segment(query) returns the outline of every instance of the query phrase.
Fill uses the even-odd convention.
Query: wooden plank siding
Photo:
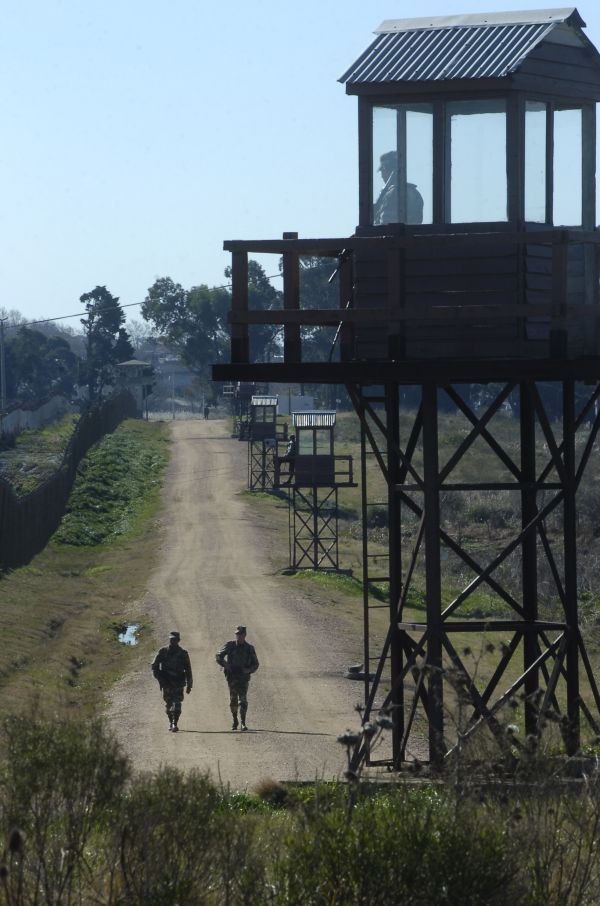
[[[302,326],[315,325],[343,326],[342,362],[370,362],[409,359],[519,358],[600,356],[599,333],[598,265],[600,234],[585,230],[545,228],[530,224],[526,230],[489,233],[404,232],[396,236],[366,237],[355,236],[341,240],[298,240],[329,256],[334,245],[345,249],[344,290],[340,295],[340,307],[320,310],[297,308],[295,267],[290,268],[283,298],[292,300],[280,310],[248,311],[243,304],[233,305],[231,317],[237,348],[249,324],[283,324],[287,336],[296,335]],[[287,240],[273,245],[269,251],[289,254],[291,261],[297,258]],[[286,347],[284,361],[302,363],[297,350]],[[240,254],[240,243],[227,243]],[[350,290],[352,303],[346,307]]]
[[[467,350],[496,354],[499,347],[508,344],[513,348],[520,335],[518,320],[513,317],[507,321],[489,320],[488,309],[490,305],[515,305],[520,301],[519,284],[518,247],[504,244],[488,243],[485,248],[478,248],[467,240],[458,240],[451,249],[446,244],[438,245],[434,241],[426,248],[407,249],[403,258],[401,295],[396,302],[412,320],[392,332],[391,325],[360,325],[355,328],[357,359],[388,358],[391,348],[401,349],[406,356],[430,357],[463,354]],[[357,256],[356,296],[356,308],[381,308],[388,291],[385,254],[376,255]],[[469,309],[469,319],[449,319],[442,310],[448,307]]]
[[[600,100],[600,72],[597,53],[591,48],[561,44],[551,41],[544,41],[528,55],[512,78],[513,86],[518,89],[543,91],[558,98],[562,96]]]
[[[573,309],[573,316],[568,318],[569,345],[573,353],[579,346],[581,354],[585,353],[587,344],[585,340],[586,333],[590,328],[590,322],[582,316],[579,309],[576,316],[574,306],[593,305],[593,299],[588,291],[588,282],[586,272],[586,252],[584,246],[575,244],[568,247],[566,281],[566,306]],[[529,305],[542,305],[551,303],[553,294],[553,273],[552,250],[547,246],[531,244],[526,246],[526,252],[524,260],[526,300]],[[526,339],[539,340],[549,340],[552,316],[532,315],[526,319]]]
[[[318,486],[329,487],[335,485],[335,463],[333,455],[306,455],[298,454],[295,461],[294,476],[293,482],[297,486]]]

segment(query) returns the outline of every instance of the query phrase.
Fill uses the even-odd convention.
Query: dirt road
[[[360,660],[361,642],[332,609],[304,596],[291,580],[274,574],[265,547],[270,538],[241,492],[246,486],[246,445],[229,438],[225,421],[173,421],[173,449],[164,492],[163,539],[140,609],[151,613],[157,630],[157,647],[165,643],[169,630],[178,629],[191,658],[194,675],[193,693],[185,698],[179,733],[171,734],[158,688],[147,665],[125,678],[112,692],[108,719],[137,769],[154,769],[163,764],[206,769],[236,789],[250,789],[262,778],[310,780],[335,777],[344,770],[344,751],[336,741],[337,734],[358,723],[354,705],[362,693],[358,685],[342,678],[347,665]],[[232,732],[226,683],[215,661],[215,652],[230,638],[237,623],[248,625],[248,641],[255,645],[261,666],[249,685],[248,733]]]

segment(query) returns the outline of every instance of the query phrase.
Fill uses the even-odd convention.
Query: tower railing
[[[283,364],[302,363],[301,328],[329,325],[338,328],[341,361],[366,357],[357,355],[356,334],[379,326],[390,334],[389,358],[403,357],[401,338],[425,331],[425,342],[438,331],[467,329],[472,324],[489,329],[490,337],[503,325],[512,324],[522,337],[542,328],[544,342],[535,355],[598,354],[600,317],[598,274],[599,232],[576,229],[533,229],[495,232],[475,231],[437,232],[431,231],[325,239],[237,240],[224,242],[224,249],[232,252],[231,364],[249,363],[249,328],[253,325],[283,326]],[[323,257],[337,261],[339,277],[339,306],[334,308],[306,309],[300,307],[300,258]],[[249,308],[248,279],[248,255],[270,253],[283,257],[283,308],[257,311]],[[506,280],[493,279],[488,271],[458,275],[441,274],[438,283],[425,280],[441,254],[448,260],[459,258],[492,260],[502,256],[514,259],[514,269],[507,265]],[[376,292],[356,278],[361,266],[374,255],[383,276]],[[578,340],[570,349],[566,340],[577,332]],[[421,272],[415,273],[415,262],[421,262]],[[573,255],[576,248],[582,250],[575,261]]]

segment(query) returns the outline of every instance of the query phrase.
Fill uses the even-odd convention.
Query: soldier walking
[[[238,730],[238,703],[239,705],[239,715],[242,731],[247,730],[246,719],[248,705],[247,695],[251,674],[258,670],[259,664],[254,647],[246,641],[246,627],[241,625],[236,627],[234,640],[226,642],[216,656],[217,663],[224,668],[224,673],[229,687],[230,707],[233,718],[232,730]]]
[[[169,636],[169,645],[161,648],[156,655],[152,664],[152,673],[157,680],[161,689],[169,722],[169,731],[178,733],[178,721],[181,713],[184,694],[184,688],[187,694],[191,692],[193,680],[190,660],[188,652],[180,646],[180,632],[172,631]]]

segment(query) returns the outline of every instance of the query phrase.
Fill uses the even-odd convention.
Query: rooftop
[[[592,46],[581,30],[586,24],[574,7],[566,8],[391,20],[385,20],[376,31],[377,38],[338,80],[348,85],[389,82],[408,82],[478,78],[503,78],[516,71],[530,53],[545,39],[561,43]]]

